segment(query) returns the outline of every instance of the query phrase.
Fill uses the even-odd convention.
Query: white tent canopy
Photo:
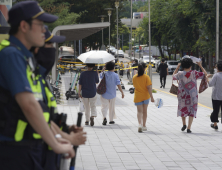
[[[68,25],[64,25],[58,26],[51,32],[55,35],[61,35],[66,36],[66,41],[72,41],[79,40],[83,39],[87,37],[104,29],[105,28],[109,27],[110,23],[108,22],[103,22],[98,23],[92,23],[82,24]],[[56,79],[56,66],[58,62],[58,46],[56,43],[56,51],[57,49],[56,56],[56,60],[52,70],[52,78],[54,82]]]

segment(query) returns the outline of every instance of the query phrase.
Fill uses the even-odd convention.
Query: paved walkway
[[[195,169],[202,170],[208,169],[217,170],[222,170],[222,136],[221,130],[222,126],[219,123],[219,130],[215,131],[210,128],[210,121],[209,116],[212,110],[201,106],[198,107],[197,118],[194,120],[192,128],[193,134],[188,134],[180,130],[182,126],[181,118],[177,117],[177,99],[175,96],[158,91],[158,92],[154,94],[154,98],[162,98],[164,102],[164,106],[159,109],[157,108],[151,103],[148,108],[148,117],[147,122],[148,132],[138,133],[137,112],[133,102],[134,95],[129,93],[128,89],[133,86],[126,85],[125,95],[125,99],[121,99],[120,91],[117,91],[116,109],[117,119],[115,120],[116,124],[104,126],[102,124],[103,117],[102,117],[100,104],[98,95],[97,110],[99,115],[95,120],[95,124],[93,127],[89,126],[85,126],[84,129],[87,133],[87,144],[79,147],[76,166],[76,170],[148,170],[152,169],[159,170],[166,170],[164,169],[174,170],[178,169],[191,170]],[[78,100],[69,99],[68,103],[65,101],[63,105],[58,106],[59,111],[62,112],[68,113],[68,123],[71,124],[76,123],[78,108]],[[68,77],[67,78],[63,77],[62,91],[67,91],[67,85],[70,81]],[[123,80],[125,84],[127,84],[127,80]],[[85,117],[83,117],[83,124],[85,121]]]

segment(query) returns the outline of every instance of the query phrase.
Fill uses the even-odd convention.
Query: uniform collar
[[[27,58],[32,57],[33,57],[33,54],[22,44],[20,40],[19,40],[14,36],[11,35],[9,39],[10,42],[20,48],[21,51]]]

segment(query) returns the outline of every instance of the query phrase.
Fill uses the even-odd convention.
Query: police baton
[[[70,166],[70,170],[75,170],[75,163],[77,154],[77,150],[78,146],[74,146],[73,148],[75,152],[75,158],[74,156],[71,160]],[[84,113],[79,112],[78,115],[77,123],[77,127],[81,127],[81,122],[83,114]]]

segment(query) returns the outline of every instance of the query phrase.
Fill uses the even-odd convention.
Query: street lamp
[[[104,17],[105,19],[106,15],[99,15],[101,16],[97,16],[101,18],[101,22],[103,23],[104,21]],[[102,45],[101,49],[102,49],[104,44],[103,41],[103,28],[102,31]]]
[[[149,19],[149,75],[152,82],[152,72],[151,57],[151,28],[150,13],[150,0],[149,1],[148,5]]]
[[[109,26],[109,49],[110,47],[110,28],[111,22],[110,24],[110,19],[112,12],[113,8],[105,8],[107,9],[104,9],[108,11],[109,21],[110,25]]]
[[[134,49],[133,47],[134,51],[134,61],[135,59],[135,52],[136,48],[135,43],[135,32],[134,34]]]
[[[132,61],[132,57],[131,59],[132,55],[131,56],[132,45],[132,0],[131,1],[131,24],[130,37],[130,46],[129,44],[130,48],[130,61]]]
[[[118,48],[118,11],[119,5],[119,1],[117,0],[115,3],[116,10],[117,16],[117,55],[119,61]]]

